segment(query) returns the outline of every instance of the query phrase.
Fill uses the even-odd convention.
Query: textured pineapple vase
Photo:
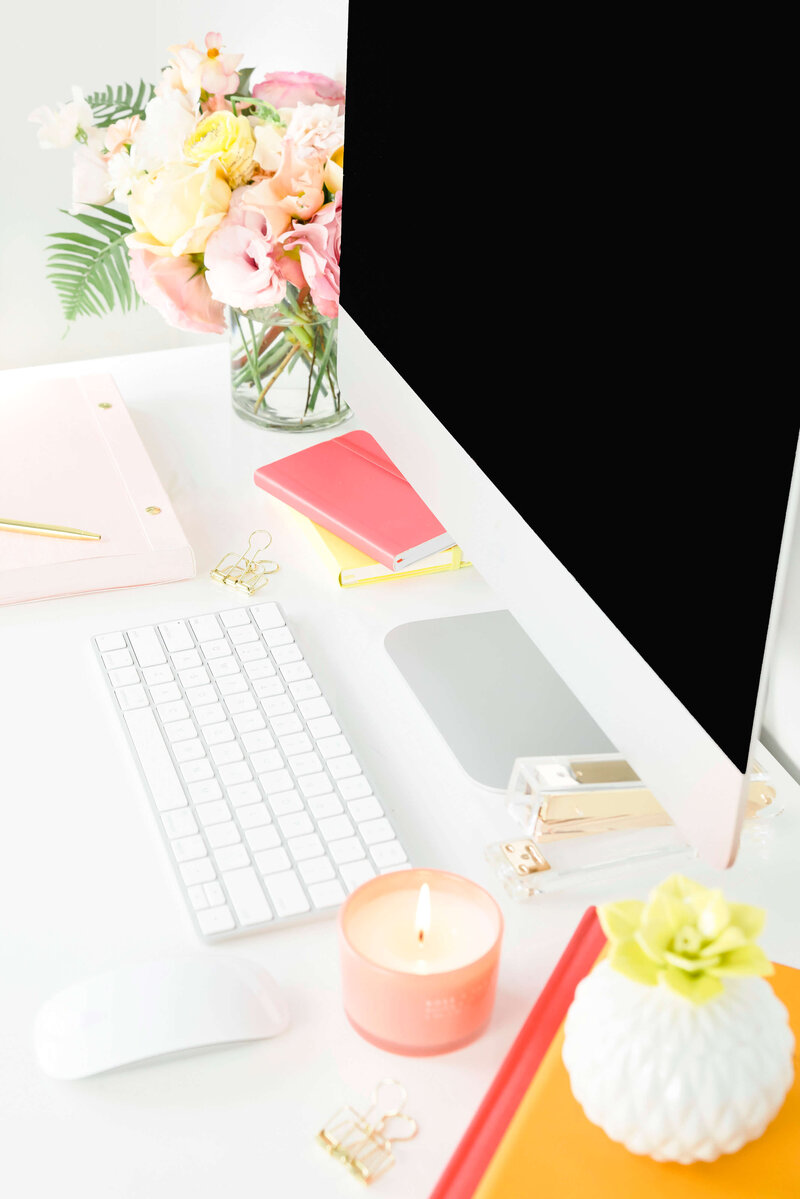
[[[655,1160],[688,1163],[713,1160],[760,1136],[779,1110],[792,1083],[794,1038],[789,1025],[787,1011],[763,977],[729,977],[720,993],[704,1004],[693,1003],[666,986],[641,986],[603,961],[578,986],[566,1019],[563,1057],[574,1095],[589,1119],[633,1153],[652,1156]]]

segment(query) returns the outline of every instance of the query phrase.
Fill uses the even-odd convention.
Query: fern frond
[[[124,312],[138,306],[139,297],[130,279],[128,251],[125,239],[134,229],[129,215],[113,209],[92,205],[102,216],[85,213],[66,213],[94,234],[71,231],[49,234],[53,240],[49,249],[48,276],[59,294],[66,318],[70,323],[79,316],[98,315],[112,311],[117,302]]]
[[[103,90],[87,95],[86,100],[93,110],[96,126],[104,129],[116,121],[136,115],[143,116],[146,105],[153,96],[155,90],[153,85],[140,80],[137,88],[130,84],[124,84],[115,88],[110,84]]]

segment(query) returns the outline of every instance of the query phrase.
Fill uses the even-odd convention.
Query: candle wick
[[[424,930],[420,929],[418,933],[418,939],[420,943],[424,943]]]

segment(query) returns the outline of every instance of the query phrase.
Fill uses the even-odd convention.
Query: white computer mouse
[[[48,1075],[61,1079],[77,1079],[157,1056],[228,1043],[271,1037],[286,1029],[289,1017],[285,999],[268,971],[251,961],[213,952],[120,967],[69,986],[48,999],[39,1010],[34,1024],[34,1045],[39,1064]]]

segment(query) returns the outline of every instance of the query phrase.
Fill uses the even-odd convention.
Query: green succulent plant
[[[646,902],[633,900],[602,905],[598,910],[599,919],[611,946],[609,961],[612,967],[638,983],[649,986],[664,985],[695,1003],[705,1002],[722,992],[726,976],[771,975],[775,969],[755,941],[764,926],[765,912],[757,907],[726,901],[720,890],[707,888],[688,878],[675,873],[651,892]]]

